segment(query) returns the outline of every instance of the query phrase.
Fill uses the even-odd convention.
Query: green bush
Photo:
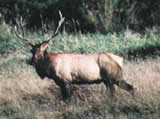
[[[1,24],[0,27],[0,53],[3,54],[9,52],[13,50],[15,50],[14,44],[11,38],[12,38],[11,33],[11,27],[5,24]]]

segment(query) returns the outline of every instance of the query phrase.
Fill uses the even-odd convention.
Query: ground
[[[54,81],[46,78],[43,80],[39,78],[32,66],[30,66],[24,62],[18,66],[8,67],[0,69],[0,88],[0,118],[9,119],[17,118],[36,119],[49,119],[53,118],[72,119],[81,119],[85,118],[92,119],[96,118],[103,119],[109,118],[110,119],[115,118],[120,119],[126,119],[130,118],[134,119],[141,118],[147,119],[158,118],[160,115],[159,111],[160,107],[160,69],[160,57],[153,58],[155,59],[149,58],[147,60],[143,60],[129,61],[125,60],[123,69],[124,71],[124,76],[126,81],[134,86],[136,91],[135,92],[136,100],[133,100],[131,96],[126,92],[122,89],[116,88],[116,93],[115,98],[111,98],[107,92],[106,88],[103,84],[85,85],[79,85],[81,86],[74,85],[71,87],[72,95],[70,99],[66,101],[63,101],[60,92],[59,88],[54,82]]]

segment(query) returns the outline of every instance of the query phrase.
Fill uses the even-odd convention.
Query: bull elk
[[[35,44],[33,41],[25,39],[17,30],[17,28],[15,29],[15,33],[18,38],[28,43],[32,48],[31,53],[32,51],[32,62],[38,74],[41,78],[43,78],[47,77],[53,79],[58,86],[60,87],[62,94],[63,97],[68,97],[69,95],[68,90],[67,92],[66,84],[83,84],[104,83],[107,89],[110,89],[111,93],[114,93],[114,84],[130,93],[133,97],[134,95],[134,90],[133,86],[127,83],[123,78],[123,72],[122,68],[123,58],[120,57],[111,53],[106,52],[90,54],[65,53],[47,53],[46,48],[47,48],[50,41],[54,37],[58,34],[59,29],[64,21],[64,18],[60,12],[59,11],[60,16],[60,20],[58,26],[56,30],[48,40],[41,42],[43,43]]]

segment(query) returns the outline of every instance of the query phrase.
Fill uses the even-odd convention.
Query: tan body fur
[[[108,73],[106,74],[111,75],[107,77],[115,77],[118,71],[122,69],[121,68],[119,64],[115,61],[113,59],[110,55],[110,54],[105,53],[93,54],[77,54],[69,53],[71,54],[65,53],[61,53],[63,54],[50,54],[46,55],[46,56],[50,63],[49,65],[53,65],[47,67],[51,67],[50,72],[55,71],[55,74],[58,78],[67,82],[69,81],[78,82],[87,82],[102,81],[101,69],[103,69]],[[122,65],[122,62],[121,63]]]
[[[111,93],[114,93],[114,84],[123,89],[127,91],[133,95],[133,88],[131,84],[126,83],[124,79],[123,78],[123,72],[122,68],[123,60],[121,57],[107,52],[90,54],[86,54],[66,53],[44,53],[45,48],[39,48],[44,50],[39,50],[37,51],[42,51],[35,54],[36,59],[35,63],[35,67],[38,73],[42,78],[47,77],[54,79],[57,84],[63,89],[67,90],[66,89],[65,85],[68,84],[86,84],[99,83],[103,82],[106,86],[108,88],[111,90]],[[66,94],[68,93],[65,91],[65,95]],[[44,47],[44,45],[41,46]]]

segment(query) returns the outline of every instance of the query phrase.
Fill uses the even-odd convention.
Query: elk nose
[[[40,54],[36,54],[38,55],[35,55],[34,61],[36,62],[42,58],[42,55]]]

